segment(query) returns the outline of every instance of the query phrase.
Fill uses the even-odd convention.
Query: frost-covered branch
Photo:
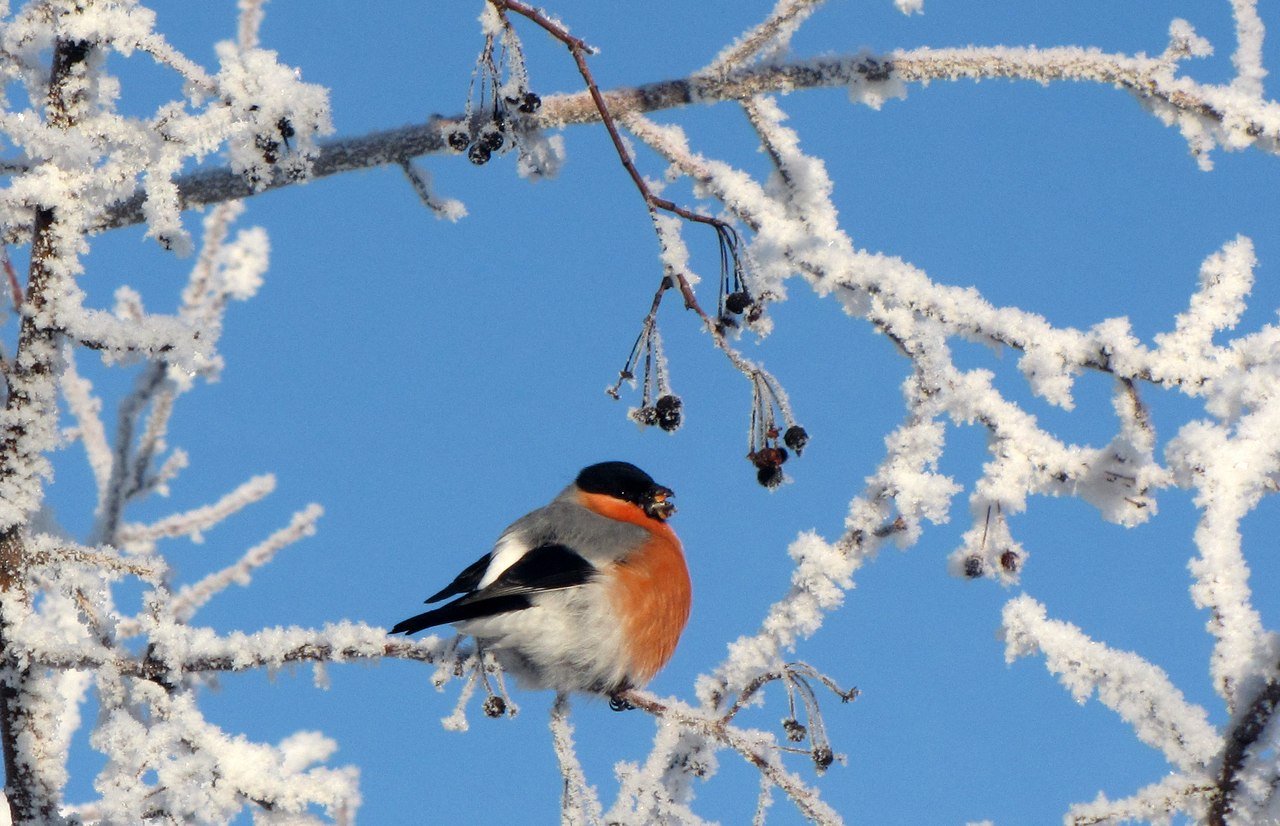
[[[1058,677],[1080,704],[1096,692],[1100,702],[1118,713],[1134,730],[1141,741],[1162,751],[1168,761],[1184,772],[1203,772],[1221,748],[1221,738],[1208,723],[1205,709],[1189,704],[1163,671],[1131,652],[1115,651],[1091,639],[1070,623],[1047,619],[1044,606],[1024,595],[1005,605],[1003,623],[1007,662],[1038,652],[1045,654],[1046,667]]]
[[[710,739],[736,752],[759,771],[770,782],[786,794],[804,817],[811,822],[821,824],[841,824],[843,820],[835,810],[822,800],[817,790],[805,783],[782,764],[779,755],[780,749],[772,735],[756,730],[739,728],[729,724],[727,718],[708,716],[703,712],[671,700],[661,701],[644,692],[630,691],[627,696],[629,702],[667,723],[674,723],[687,732]],[[664,754],[662,750],[656,749],[650,759]],[[624,785],[623,795],[628,793]]]
[[[317,521],[324,511],[319,505],[312,504],[302,511],[295,513],[289,524],[247,551],[241,559],[234,564],[207,576],[193,585],[185,587],[175,596],[171,609],[181,621],[188,621],[198,610],[231,584],[246,586],[250,583],[253,571],[269,563],[280,549],[315,534]]]
[[[599,92],[601,104],[615,115],[656,112],[691,105],[750,99],[756,96],[814,88],[848,88],[857,99],[874,105],[905,94],[906,84],[926,84],[963,79],[1011,79],[1047,83],[1065,81],[1098,83],[1127,90],[1165,121],[1178,126],[1205,164],[1209,150],[1218,145],[1233,149],[1255,146],[1273,154],[1280,150],[1280,104],[1233,89],[1196,82],[1176,72],[1178,59],[1205,54],[1206,43],[1181,21],[1171,27],[1171,49],[1165,56],[1153,57],[1110,54],[1087,48],[971,47],[952,49],[926,48],[767,64],[721,71],[749,56],[732,50],[703,74]],[[425,155],[453,152],[447,137],[466,117],[458,115],[319,144],[308,173],[315,178],[386,165],[399,165]],[[190,209],[247,197],[296,182],[281,174],[252,183],[232,168],[213,168],[175,178],[175,197],[180,209]],[[530,117],[530,127],[543,130],[601,122],[602,114],[590,91],[543,97],[541,109]],[[140,191],[110,207],[98,228],[107,229],[143,222],[146,193]],[[742,42],[743,49],[761,48],[767,42],[752,36]],[[797,14],[812,4],[795,2]]]
[[[602,808],[595,789],[589,784],[575,751],[573,736],[574,729],[569,719],[569,698],[563,694],[558,694],[552,708],[550,724],[553,746],[564,782],[561,809],[561,823],[567,826],[586,826],[604,823]]]

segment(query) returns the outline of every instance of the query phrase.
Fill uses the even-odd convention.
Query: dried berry
[[[664,431],[673,432],[681,426],[682,420],[682,401],[678,396],[667,394],[657,398],[654,410],[658,426]]]
[[[823,771],[831,766],[835,758],[833,751],[827,746],[814,747],[812,754],[812,758],[819,771]]]
[[[469,132],[463,129],[455,129],[448,134],[447,141],[448,145],[456,151],[461,152],[466,150],[472,141]]]
[[[801,455],[808,442],[809,438],[806,430],[802,427],[798,425],[793,425],[786,430],[783,438],[784,444],[788,447],[795,451],[797,455]]]
[[[780,468],[776,466],[762,466],[758,468],[757,476],[757,480],[762,486],[772,489],[781,485],[784,479],[784,475]]]
[[[759,303],[751,303],[746,311],[746,319],[749,323],[753,323],[759,320],[763,314],[763,306]]]
[[[659,413],[653,406],[643,406],[634,410],[630,414],[631,418],[638,423],[644,426],[652,426],[659,423]]]
[[[745,291],[736,291],[728,295],[725,300],[725,308],[730,312],[736,315],[744,312],[753,303],[750,294]]]
[[[792,742],[801,742],[805,740],[807,736],[807,728],[797,720],[793,718],[783,720],[783,728],[788,740]]]
[[[1016,573],[1018,569],[1020,561],[1019,555],[1014,550],[1005,550],[1000,557],[1000,563],[1002,568],[1009,573]]]
[[[779,467],[787,461],[788,454],[785,448],[773,447],[765,447],[752,453],[749,457],[758,468],[775,468]]]
[[[964,575],[971,579],[983,576],[984,567],[982,559],[977,556],[970,556],[965,559],[964,566]]]
[[[502,148],[504,141],[504,135],[500,128],[487,128],[482,131],[477,141],[478,144],[486,149],[491,153]]]
[[[483,711],[485,715],[491,718],[497,718],[503,716],[507,709],[506,701],[501,697],[495,695],[491,695],[483,702]]]
[[[531,114],[537,112],[540,108],[542,102],[540,96],[531,92],[526,92],[523,96],[518,106],[519,111],[526,114]]]
[[[487,148],[477,142],[468,149],[468,158],[473,164],[482,165],[488,162],[491,156],[491,151]]]
[[[260,134],[255,137],[255,146],[261,153],[264,160],[269,164],[275,164],[278,159],[277,151],[279,150],[280,143]]]

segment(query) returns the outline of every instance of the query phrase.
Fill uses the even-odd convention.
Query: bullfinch
[[[614,695],[644,685],[670,660],[690,613],[691,585],[681,545],[667,521],[674,511],[673,492],[630,463],[613,461],[588,466],[549,504],[522,517],[503,532],[490,552],[462,571],[449,585],[425,600],[428,604],[456,596],[451,602],[399,622],[390,632],[409,634],[449,622],[496,655],[501,665],[527,687]]]

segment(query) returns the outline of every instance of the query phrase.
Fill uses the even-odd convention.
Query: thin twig
[[[1267,682],[1248,709],[1233,726],[1227,735],[1221,768],[1207,817],[1210,826],[1226,826],[1232,807],[1232,800],[1239,783],[1239,775],[1245,764],[1248,750],[1257,742],[1272,719],[1280,702],[1280,682],[1273,679]]]

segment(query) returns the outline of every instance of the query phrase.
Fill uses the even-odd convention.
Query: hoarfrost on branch
[[[800,534],[789,548],[792,574],[755,632],[736,639],[681,700],[633,692],[631,702],[660,721],[649,756],[617,765],[618,799],[607,806],[576,755],[567,697],[555,702],[550,735],[563,777],[565,822],[698,822],[695,782],[715,776],[722,752],[760,772],[755,822],[765,822],[777,791],[814,823],[842,820],[800,770],[806,760],[821,773],[841,756],[825,734],[822,707],[857,695],[794,656],[846,601],[856,573],[885,545],[912,546],[966,494],[969,522],[948,563],[953,575],[1016,586],[1032,555],[1016,531],[1038,496],[1078,497],[1107,521],[1131,527],[1156,517],[1162,490],[1191,490],[1198,510],[1191,599],[1206,612],[1214,649],[1207,668],[1230,719],[1218,728],[1149,660],[1095,641],[1028,594],[1008,600],[1002,626],[1008,659],[1039,655],[1079,703],[1095,696],[1175,769],[1126,799],[1079,802],[1066,815],[1075,824],[1169,819],[1179,812],[1206,823],[1261,822],[1280,811],[1276,708],[1280,701],[1280,643],[1256,610],[1239,523],[1277,488],[1280,470],[1280,326],[1235,335],[1258,266],[1249,237],[1223,238],[1167,332],[1141,342],[1122,316],[1079,330],[937,280],[894,251],[860,249],[837,214],[827,169],[790,125],[778,92],[843,86],[853,102],[877,109],[921,84],[997,78],[1115,87],[1180,135],[1206,171],[1216,150],[1280,153],[1280,104],[1265,96],[1264,25],[1255,1],[1232,0],[1234,77],[1221,85],[1193,80],[1182,68],[1214,47],[1183,20],[1172,20],[1160,55],[1106,53],[1090,46],[922,48],[806,59],[791,56],[791,39],[822,3],[784,0],[691,77],[598,91],[588,68],[590,49],[555,18],[512,0],[488,0],[482,33],[519,55],[517,15],[569,45],[588,89],[548,97],[514,129],[525,174],[552,175],[564,157],[563,141],[546,131],[603,122],[653,218],[664,276],[645,327],[666,371],[654,318],[664,290],[676,289],[753,391],[752,454],[794,416],[780,381],[737,351],[725,322],[702,310],[714,282],[689,270],[694,224],[712,224],[758,310],[745,331],[763,337],[773,326],[768,309],[802,286],[883,334],[911,363],[900,424],[884,438],[884,457],[849,505],[842,535]],[[311,504],[232,563],[194,582],[178,583],[164,555],[165,542],[202,535],[274,491],[274,476],[255,476],[208,505],[140,523],[127,515],[132,504],[167,492],[189,462],[167,439],[173,405],[223,368],[217,345],[232,302],[252,299],[266,273],[270,248],[265,230],[233,228],[255,193],[355,169],[395,164],[431,212],[457,222],[466,207],[436,195],[418,157],[451,152],[447,137],[468,115],[333,141],[327,94],[258,42],[264,4],[242,0],[237,41],[217,45],[217,66],[203,67],[164,40],[152,12],[137,2],[42,0],[4,9],[0,57],[6,92],[0,123],[6,141],[0,239],[28,250],[26,285],[9,284],[16,326],[3,354],[5,403],[0,420],[0,702],[6,796],[14,822],[223,822],[250,808],[264,822],[349,821],[361,801],[355,768],[326,766],[336,744],[317,732],[298,732],[274,744],[254,743],[205,720],[198,701],[211,673],[394,658],[432,663],[434,683],[463,682],[448,728],[466,729],[468,700],[481,689],[486,715],[516,713],[493,661],[455,640],[391,641],[381,629],[350,623],[221,634],[191,624],[199,609],[317,530],[322,508]],[[94,234],[139,222],[156,244],[194,259],[175,314],[148,312],[134,288],[120,284],[113,308],[92,308],[77,281]],[[962,367],[952,351],[958,341],[1013,351],[1029,392],[1064,411],[1076,411],[1075,384],[1085,372],[1109,375],[1117,429],[1105,445],[1073,444],[1044,426],[982,369]],[[764,179],[733,166],[654,113],[693,103],[740,109],[773,169]],[[64,536],[41,509],[54,449],[79,441],[96,487],[92,531],[80,540]],[[122,115],[108,58],[152,61],[181,79],[183,94],[142,118]],[[106,756],[91,802],[66,800],[68,753],[90,693],[101,708],[89,742]],[[988,456],[968,490],[939,471],[952,430],[973,426],[985,432]],[[1160,445],[1143,394],[1155,386],[1200,401],[1204,412]],[[81,361],[95,354],[105,365],[142,365],[111,426]],[[692,211],[665,200],[633,164],[641,146],[667,162],[666,181],[688,179],[708,207]],[[780,733],[741,725],[738,712],[762,703],[788,707]],[[118,604],[113,582],[139,581],[142,597]],[[199,239],[184,228],[184,210],[206,208]],[[921,0],[895,0],[904,15],[925,13]],[[524,82],[523,57],[507,83]],[[192,163],[225,157],[194,173]]]

